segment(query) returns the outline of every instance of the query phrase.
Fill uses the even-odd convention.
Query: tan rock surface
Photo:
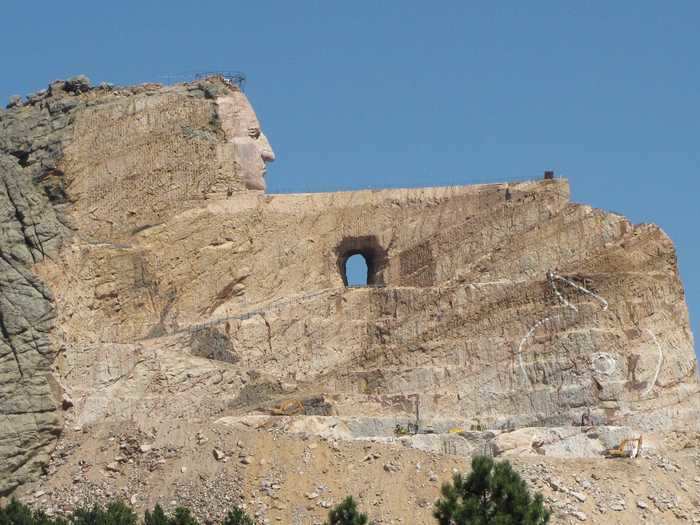
[[[672,431],[697,432],[700,398],[692,334],[672,241],[654,225],[634,225],[621,216],[570,202],[569,182],[561,179],[460,187],[286,195],[263,194],[265,167],[275,156],[244,94],[219,78],[193,84],[52,92],[3,114],[4,148],[44,201],[66,227],[45,255],[23,263],[52,293],[44,304],[56,317],[46,333],[45,367],[53,361],[54,375],[40,374],[51,428],[38,428],[40,455],[21,456],[6,490],[35,477],[55,437],[58,401],[67,396],[65,429],[83,429],[63,436],[58,448],[69,451],[44,482],[56,490],[74,474],[75,462],[96,453],[91,475],[100,480],[119,429],[128,421],[132,435],[165,440],[167,473],[156,480],[142,462],[119,465],[107,477],[127,476],[143,500],[178,497],[183,467],[193,491],[200,459],[210,481],[221,474],[249,488],[253,467],[229,472],[208,447],[205,452],[189,444],[198,426],[261,441],[254,457],[268,460],[273,448],[266,428],[243,430],[214,423],[222,418],[287,413],[300,419],[271,433],[284,441],[278,462],[287,477],[306,468],[296,466],[294,454],[306,455],[304,436],[322,435],[354,450],[350,458],[332,460],[327,447],[318,469],[349,469],[364,445],[356,440],[390,434],[396,425],[417,425],[419,435],[401,440],[380,438],[389,460],[404,465],[399,473],[377,466],[377,482],[396,473],[395,496],[362,495],[364,501],[399,518],[398,502],[409,493],[426,499],[418,515],[428,517],[438,483],[415,488],[406,461],[432,460],[445,468],[475,451],[520,455],[546,450],[548,470],[557,455],[587,457],[582,468],[599,468],[596,457],[608,439],[581,436],[581,425],[610,434],[613,425],[662,436]],[[346,259],[357,252],[367,258],[371,288],[347,288],[343,277]],[[65,115],[60,135],[45,142],[58,145],[35,149],[28,129],[41,129]],[[365,474],[333,478],[334,499],[357,489]],[[276,513],[290,521],[301,504],[289,492],[287,505]],[[232,459],[232,436],[214,446]],[[337,417],[344,434],[329,434],[329,417]],[[0,430],[0,467],[4,442],[13,431]],[[14,155],[26,134],[27,157]],[[274,469],[254,462],[256,477]],[[8,371],[2,384],[15,385],[18,380]],[[433,457],[439,449],[460,459]],[[144,475],[157,490],[139,486]],[[52,380],[65,392],[48,392]],[[611,466],[621,477],[637,475]]]
[[[421,414],[470,418],[489,427],[579,423],[584,413],[604,424],[635,424],[645,428],[671,428],[684,422],[671,420],[677,407],[697,407],[696,365],[682,288],[677,276],[672,244],[656,226],[635,227],[621,217],[568,203],[568,183],[560,181],[438,189],[281,196],[243,193],[194,208],[130,237],[127,244],[78,240],[38,270],[56,294],[64,343],[80,348],[100,343],[123,344],[126,352],[158,348],[166,361],[199,354],[201,345],[218,348],[229,365],[223,372],[237,377],[224,394],[235,410],[252,410],[287,398],[327,395],[337,414],[410,414],[417,394]],[[364,251],[376,267],[373,278],[382,288],[345,289],[342,275],[343,257],[355,250]],[[91,350],[65,353],[66,366],[94,368]],[[133,397],[141,397],[137,386],[126,386]],[[80,268],[78,275],[63,268]]]

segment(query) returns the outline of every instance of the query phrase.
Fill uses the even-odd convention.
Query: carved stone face
[[[219,113],[227,139],[234,147],[234,157],[236,164],[236,172],[247,189],[264,191],[266,187],[265,176],[267,163],[275,160],[275,155],[267,139],[262,131],[256,115],[248,99],[242,92],[232,91],[231,93],[218,99]]]

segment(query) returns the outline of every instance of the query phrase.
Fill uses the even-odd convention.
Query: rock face
[[[56,381],[50,372],[56,351],[67,348],[60,334],[50,341],[56,308],[50,289],[31,269],[46,258],[58,257],[62,247],[75,246],[70,239],[76,236],[89,244],[112,237],[117,222],[119,231],[138,229],[190,207],[186,203],[264,185],[262,169],[274,156],[244,95],[219,79],[163,89],[153,84],[118,90],[107,86],[91,89],[85,76],[57,82],[24,101],[13,99],[6,112],[0,112],[0,285],[0,395],[0,495],[37,474],[47,459],[46,451],[63,426],[55,401],[62,398]],[[218,115],[221,102],[246,129],[224,129]],[[251,157],[254,151],[262,151],[257,160]]]
[[[62,425],[57,407],[65,394],[66,424],[91,429],[128,420],[148,428],[171,418],[217,418],[255,413],[409,419],[420,429],[443,417],[456,421],[468,430],[605,424],[657,430],[696,428],[699,409],[697,365],[672,241],[656,226],[636,226],[620,216],[570,202],[568,181],[559,179],[513,184],[319,194],[265,195],[264,168],[275,157],[244,94],[221,78],[191,84],[90,89],[83,78],[51,85],[49,90],[0,113],[2,294],[0,308],[3,342],[0,366],[0,448],[0,491],[6,492],[36,475]],[[359,252],[367,260],[369,288],[346,288],[346,259]]]
[[[0,330],[2,337],[0,344],[0,438],[0,470],[3,474],[0,489],[15,485],[27,477],[36,474],[39,464],[48,460],[44,450],[60,431],[61,422],[57,414],[49,382],[52,354],[49,337],[55,314],[50,292],[31,271],[32,264],[43,258],[45,251],[60,234],[61,227],[43,195],[37,192],[23,170],[12,160],[2,156],[0,160],[0,177],[2,181],[0,192],[0,215],[2,223],[0,231]]]
[[[40,466],[48,461],[47,448],[60,433],[62,422],[56,408],[55,390],[52,386],[51,366],[56,349],[50,343],[49,334],[54,325],[55,307],[50,290],[32,271],[32,266],[56,252],[68,230],[61,221],[60,203],[64,199],[60,186],[54,186],[56,175],[56,161],[59,157],[71,111],[75,106],[71,100],[58,96],[58,85],[51,87],[54,96],[41,103],[0,114],[0,307],[0,439],[0,494],[40,472]]]

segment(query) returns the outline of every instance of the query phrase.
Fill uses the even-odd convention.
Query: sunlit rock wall
[[[568,182],[560,179],[513,184],[295,195],[265,195],[265,167],[275,156],[247,99],[235,85],[217,78],[169,87],[91,88],[83,78],[59,83],[0,114],[1,235],[0,366],[0,493],[38,474],[62,425],[94,426],[129,419],[208,417],[273,410],[287,402],[297,402],[309,414],[404,416],[418,412],[422,420],[447,416],[479,428],[624,422],[644,428],[684,428],[698,424],[697,369],[684,294],[671,241],[655,225],[634,226],[621,216],[571,203]],[[368,261],[370,288],[346,288],[345,261],[358,252]]]

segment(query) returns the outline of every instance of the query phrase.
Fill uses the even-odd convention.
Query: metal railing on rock
[[[244,73],[237,71],[210,71],[206,72],[199,72],[194,75],[195,80],[201,80],[214,77],[221,78],[225,82],[236,86],[243,91],[246,80],[246,77]]]

